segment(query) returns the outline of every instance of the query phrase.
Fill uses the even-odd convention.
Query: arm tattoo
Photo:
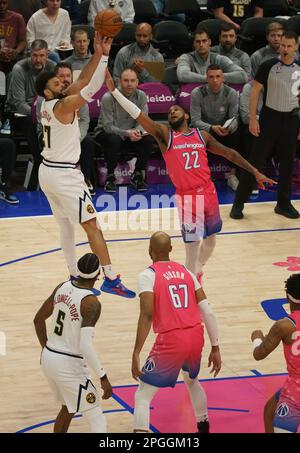
[[[94,327],[100,316],[101,312],[101,306],[97,298],[93,297],[88,300],[85,301],[87,302],[82,301],[83,305],[82,311],[82,315],[83,319],[81,328],[82,327]]]

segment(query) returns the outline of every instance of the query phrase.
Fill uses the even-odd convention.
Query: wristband
[[[252,343],[253,345],[253,350],[254,350],[259,346],[262,344],[263,340],[260,338],[255,338]]]

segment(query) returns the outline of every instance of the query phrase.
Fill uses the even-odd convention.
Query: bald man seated
[[[159,81],[153,77],[144,67],[144,61],[153,62],[164,62],[163,56],[152,46],[150,42],[152,38],[152,28],[150,24],[146,23],[142,23],[137,26],[135,36],[136,42],[135,42],[124,47],[117,53],[114,64],[113,76],[116,83],[119,82],[120,75],[124,69],[129,68],[134,69],[137,73],[140,83],[153,82]]]

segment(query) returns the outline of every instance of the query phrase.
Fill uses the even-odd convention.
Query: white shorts
[[[91,381],[89,375],[84,359],[74,357],[64,354],[51,351],[45,347],[43,350],[41,358],[41,367],[58,401],[67,407],[69,413],[83,412],[93,408],[100,406],[100,402],[99,395],[95,387]]]
[[[80,168],[61,168],[46,166],[43,162],[39,168],[39,183],[48,200],[55,217],[64,218],[68,218],[72,224],[82,223],[97,217],[97,213],[92,201],[89,191]]]

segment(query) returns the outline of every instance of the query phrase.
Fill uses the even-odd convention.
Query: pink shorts
[[[196,326],[184,329],[177,329],[164,333],[158,334],[154,345],[142,370],[144,374],[139,378],[144,382],[157,387],[174,387],[181,369],[188,372],[191,379],[197,378],[200,368],[202,350],[204,345],[204,339],[203,326],[199,323]]]
[[[177,206],[182,235],[184,242],[195,242],[219,232],[222,228],[222,221],[220,215],[219,205],[217,193],[214,184],[211,182],[205,189],[201,188],[188,192],[175,194],[175,201]]]

